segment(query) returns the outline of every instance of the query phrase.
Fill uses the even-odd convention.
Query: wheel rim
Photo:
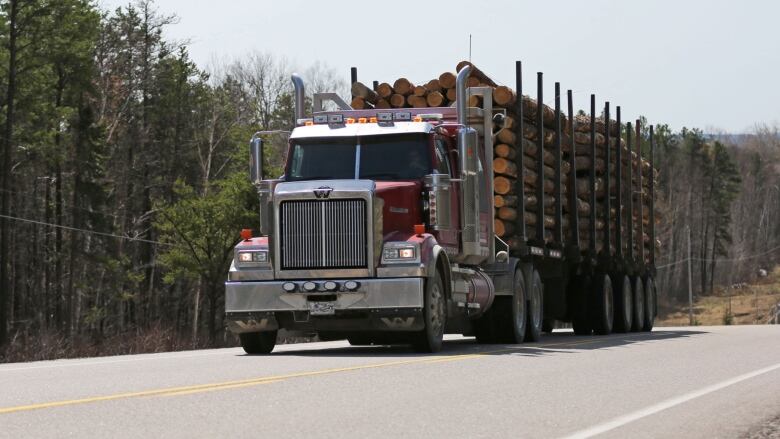
[[[644,291],[641,282],[637,282],[637,291],[636,304],[635,304],[637,311],[635,318],[637,319],[637,326],[641,327],[644,322]]]
[[[623,311],[624,313],[624,317],[630,322],[633,310],[632,305],[633,300],[631,286],[630,282],[628,278],[624,278],[623,287],[623,303],[624,307]]]
[[[515,290],[517,298],[516,301],[515,328],[520,332],[524,330],[526,316],[526,312],[525,293],[522,284],[522,280],[521,278],[515,286]]]
[[[441,293],[441,287],[437,281],[432,287],[431,292],[431,301],[429,305],[429,323],[434,335],[437,335],[441,333],[443,329],[443,316],[444,312],[443,297]]]
[[[649,323],[653,321],[654,315],[655,301],[654,286],[652,280],[648,280],[647,284],[647,288],[645,290],[646,299],[647,303],[647,309],[645,309],[646,316],[646,323]]]
[[[533,291],[531,296],[531,304],[532,320],[535,328],[541,327],[541,303],[540,292],[538,286],[534,285]]]
[[[608,286],[608,281],[606,277],[605,277],[603,290],[604,300],[605,309],[604,310],[609,321],[611,321],[613,316],[613,311],[614,307],[613,300],[613,295],[611,290]]]

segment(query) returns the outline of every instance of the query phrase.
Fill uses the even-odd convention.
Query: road
[[[731,327],[660,328],[651,333],[581,338],[563,330],[543,337],[540,343],[516,345],[478,345],[471,339],[449,337],[441,354],[420,356],[400,347],[349,347],[344,341],[281,346],[270,356],[247,356],[238,348],[0,365],[0,437],[333,437],[739,437],[775,422],[780,412],[780,326],[743,326]]]

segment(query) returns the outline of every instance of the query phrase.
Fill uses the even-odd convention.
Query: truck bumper
[[[345,291],[344,284],[351,279],[333,280],[338,286],[337,291],[324,291],[324,281],[310,280],[317,286],[314,291],[304,292],[302,286],[305,281],[226,282],[226,318],[228,329],[235,333],[271,330],[281,328],[297,331],[415,331],[423,328],[422,314],[424,286],[424,278],[383,278],[379,279],[353,279],[360,286],[354,291]],[[282,286],[291,282],[297,285],[294,292],[286,292]],[[323,312],[322,303],[327,311]]]

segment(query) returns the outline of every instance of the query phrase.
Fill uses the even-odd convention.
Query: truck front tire
[[[438,269],[433,279],[426,280],[425,284],[423,316],[424,322],[424,329],[414,335],[412,345],[415,351],[422,353],[434,353],[440,351],[442,347],[444,331],[447,316],[446,311],[446,298],[444,286],[440,271],[439,273]]]
[[[239,334],[240,343],[245,352],[252,355],[265,354],[272,352],[276,343],[278,331],[274,330],[275,331],[252,332]]]

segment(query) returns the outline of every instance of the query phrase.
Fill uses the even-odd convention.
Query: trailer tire
[[[633,300],[634,304],[633,311],[632,333],[642,331],[644,327],[645,311],[644,312],[645,304],[645,297],[642,278],[637,276],[633,282]]]
[[[531,276],[527,283],[528,287],[526,291],[528,296],[527,301],[527,322],[526,327],[525,340],[532,342],[537,342],[541,339],[542,325],[544,312],[543,307],[543,286],[538,270],[531,270]]]
[[[584,276],[576,276],[573,280],[569,282],[569,289],[570,307],[572,318],[572,327],[575,335],[584,336],[591,335],[592,331],[591,321],[589,311],[589,305],[588,301],[591,279]]]
[[[277,338],[277,330],[272,331],[252,332],[239,334],[240,343],[242,347],[247,354],[254,355],[267,354],[271,353],[275,346]]]
[[[623,333],[630,332],[632,327],[633,313],[633,291],[631,286],[631,282],[629,277],[621,273],[616,275],[613,283],[614,295],[614,317],[613,330],[617,333]]]
[[[657,298],[653,278],[649,276],[645,279],[644,286],[645,299],[644,310],[644,322],[642,330],[645,331],[652,331],[654,324],[654,320],[656,312],[656,304]]]
[[[413,335],[412,346],[416,352],[425,353],[434,353],[440,351],[442,347],[444,331],[447,316],[446,295],[441,273],[438,269],[432,279],[427,279],[425,283],[423,316],[424,322],[424,328],[420,331]]]
[[[609,275],[603,274],[597,276],[594,280],[591,291],[592,295],[592,300],[591,305],[593,321],[592,326],[594,334],[601,335],[607,335],[611,333],[614,314],[613,289]]]

